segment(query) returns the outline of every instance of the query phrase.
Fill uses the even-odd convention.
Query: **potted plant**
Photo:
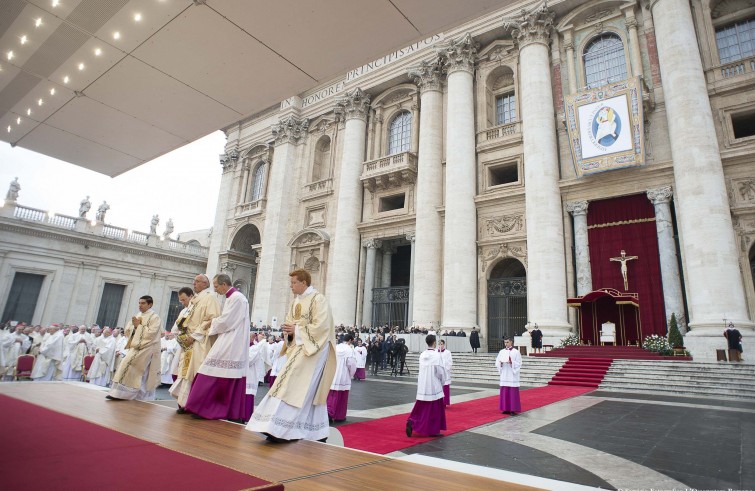
[[[675,355],[684,355],[686,351],[683,344],[683,338],[679,329],[675,313],[672,313],[669,323],[668,338],[669,344],[673,350]]]

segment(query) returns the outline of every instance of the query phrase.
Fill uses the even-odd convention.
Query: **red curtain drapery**
[[[666,336],[666,324],[654,208],[652,204],[644,194],[635,195],[590,202],[587,215],[589,244],[593,289],[612,288],[622,292],[631,292],[639,295],[641,330],[643,337],[653,334]],[[619,257],[621,250],[625,250],[627,256],[637,256],[638,259],[627,262],[629,289],[625,290],[619,262],[611,262],[610,258]],[[599,319],[600,323],[610,320],[616,323],[615,319]]]

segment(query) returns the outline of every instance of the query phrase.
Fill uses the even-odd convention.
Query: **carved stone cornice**
[[[309,119],[300,119],[292,115],[290,115],[272,126],[272,134],[275,141],[275,145],[285,144],[286,143],[297,144],[306,136],[309,123]]]
[[[343,96],[336,99],[335,114],[342,116],[345,120],[354,119],[359,119],[366,121],[369,110],[370,96],[364,93],[360,87],[349,91]]]
[[[409,232],[405,234],[406,241],[407,240],[413,243],[416,239],[416,232]]]
[[[422,61],[419,66],[412,68],[408,70],[408,75],[419,88],[421,93],[429,91],[441,91],[442,87],[443,67],[439,60],[433,61]]]
[[[219,162],[222,167],[223,174],[229,171],[234,167],[235,161],[231,159],[229,155],[224,153],[219,155]]]
[[[513,257],[521,260],[526,268],[527,262],[527,257],[526,244],[522,247],[514,246],[507,243],[502,243],[489,248],[482,247],[478,247],[478,255],[480,259],[481,271],[484,273],[491,262],[500,257]]]
[[[665,203],[669,203],[673,196],[673,192],[671,186],[659,187],[661,188],[648,189],[646,193],[649,200],[655,205]]]
[[[368,249],[377,249],[381,248],[382,244],[382,241],[375,239],[369,239],[364,241],[363,241],[362,245]]]
[[[582,215],[586,215],[588,210],[589,201],[572,201],[566,203],[566,210],[574,216]]]
[[[519,45],[520,50],[530,44],[536,43],[543,44],[547,47],[549,45],[550,35],[553,28],[553,22],[556,15],[544,5],[543,6],[530,12],[523,11],[521,17],[512,19],[506,19],[504,22],[504,29],[512,28],[512,37],[515,43]]]
[[[468,33],[458,39],[452,40],[435,50],[441,59],[448,74],[450,74],[456,71],[466,71],[473,74],[479,44],[474,42],[470,33]]]

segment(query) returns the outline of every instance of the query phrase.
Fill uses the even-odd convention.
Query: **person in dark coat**
[[[474,353],[477,353],[477,349],[480,348],[479,334],[477,330],[473,327],[469,337],[470,344],[472,349]]]
[[[733,323],[729,323],[728,327],[723,333],[727,340],[729,352],[729,361],[742,361],[741,352],[742,354],[742,334],[734,327]]]
[[[535,323],[532,330],[530,330],[531,340],[531,345],[533,352],[538,353],[542,351],[542,342],[543,334]]]

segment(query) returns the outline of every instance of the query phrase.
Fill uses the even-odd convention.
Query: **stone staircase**
[[[689,397],[706,397],[755,402],[755,365],[718,362],[702,362],[671,360],[656,360],[615,359],[597,389],[618,392],[628,392]],[[457,385],[472,384],[498,385],[499,379],[494,364],[497,353],[453,353],[454,366],[453,373],[453,383]],[[566,362],[566,358],[524,356],[521,374],[521,385],[525,387],[535,387],[547,385]],[[397,378],[406,381],[416,381],[419,353],[409,353],[405,359],[412,375]],[[384,376],[390,374],[390,369],[379,373]]]
[[[466,384],[464,383],[499,385],[499,377],[495,365],[496,353],[453,353],[453,373],[452,378],[454,384]],[[523,364],[520,374],[520,381],[522,386],[530,387],[545,386],[559,370],[566,359],[554,358],[545,358],[523,357]],[[407,353],[406,362],[411,371],[411,379],[416,380],[418,369],[418,363],[419,353]],[[381,374],[388,374],[384,370]]]

